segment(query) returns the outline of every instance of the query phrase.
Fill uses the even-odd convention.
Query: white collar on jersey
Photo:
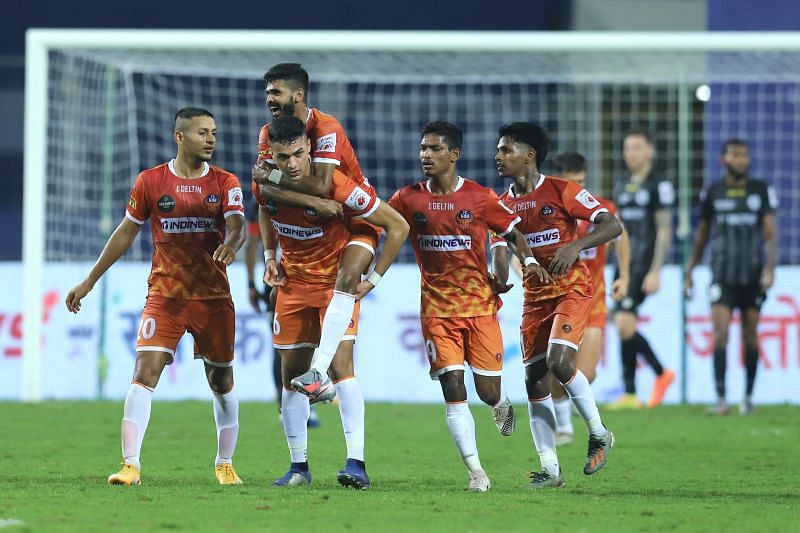
[[[177,177],[179,177],[176,172],[174,167],[175,159],[171,159],[168,164],[168,167],[171,173]],[[203,177],[207,175],[210,169],[210,167],[207,162],[203,162],[203,170],[200,176],[198,177]]]
[[[307,124],[310,119],[312,114],[312,108],[308,107],[307,110],[307,115],[306,122]]]
[[[516,198],[518,196],[516,193],[513,180],[509,187],[509,194],[512,198]],[[545,175],[544,175],[540,173],[539,176],[540,176],[534,188],[534,190],[538,189],[543,183],[545,179]]]
[[[454,192],[458,191],[463,185],[464,183],[464,178],[460,176],[458,176],[456,185],[453,191]],[[430,179],[425,182],[425,186],[428,191],[432,192],[430,184]]]

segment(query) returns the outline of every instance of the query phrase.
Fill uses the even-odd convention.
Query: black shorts
[[[624,311],[633,313],[638,315],[638,308],[643,302],[647,296],[642,289],[643,282],[647,272],[640,273],[632,271],[631,275],[627,296],[620,301],[614,303],[613,312]],[[617,271],[615,279],[620,275]]]
[[[737,308],[741,311],[748,309],[753,309],[760,310],[766,297],[766,293],[762,288],[759,282],[757,281],[747,285],[712,283],[709,288],[709,298],[712,305],[723,305],[732,310]]]

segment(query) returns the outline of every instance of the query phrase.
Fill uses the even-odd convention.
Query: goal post
[[[758,136],[753,156],[757,171],[771,172],[787,208],[799,210],[785,217],[782,262],[800,262],[800,184],[794,184],[790,173],[800,166],[800,127],[800,104],[792,101],[800,92],[800,36],[787,32],[715,33],[278,31],[30,29],[26,36],[23,250],[23,397],[29,401],[40,401],[45,354],[41,353],[44,266],[50,262],[94,260],[121,210],[126,192],[138,171],[170,157],[170,116],[180,105],[205,105],[219,118],[221,142],[215,160],[246,179],[253,159],[258,128],[266,119],[260,77],[271,64],[294,60],[305,64],[312,78],[311,104],[337,115],[356,144],[363,166],[383,197],[418,173],[412,148],[420,123],[440,118],[467,126],[462,171],[498,188],[491,162],[494,138],[499,124],[513,120],[538,120],[551,132],[555,150],[578,149],[589,157],[591,187],[606,196],[622,170],[620,139],[628,127],[643,124],[654,130],[662,171],[679,186],[678,229],[686,250],[693,197],[705,179],[717,178],[716,146],[725,135]],[[143,261],[149,259],[149,238],[145,234],[126,259]],[[712,92],[708,106],[694,93],[702,85]],[[61,226],[54,219],[71,221]]]

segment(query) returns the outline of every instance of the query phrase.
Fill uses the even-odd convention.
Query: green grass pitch
[[[524,406],[517,406],[517,430],[510,439],[498,435],[486,406],[473,405],[482,462],[494,485],[487,494],[465,493],[467,475],[445,425],[443,405],[367,405],[367,466],[374,486],[365,493],[339,487],[334,474],[344,464],[345,450],[336,406],[321,406],[322,427],[310,431],[310,462],[314,479],[312,488],[278,489],[269,485],[288,468],[288,453],[274,404],[243,403],[240,414],[241,432],[234,463],[246,485],[222,487],[215,484],[213,469],[216,439],[210,402],[156,402],[142,454],[143,474],[141,487],[107,486],[106,477],[118,468],[121,402],[49,402],[37,405],[0,403],[0,528],[9,531],[129,531],[168,530],[207,531],[531,531],[800,531],[800,410],[796,407],[762,407],[751,417],[710,418],[698,407],[664,407],[649,411],[609,413],[604,418],[618,438],[607,467],[592,478],[582,475],[585,446],[582,423],[575,419],[580,441],[558,451],[567,484],[563,489],[536,492],[523,488],[530,470],[538,467]]]

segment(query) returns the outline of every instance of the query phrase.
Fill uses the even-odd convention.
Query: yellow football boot
[[[243,483],[240,477],[236,473],[231,464],[225,463],[216,466],[215,469],[216,480],[222,485],[239,485]]]
[[[131,464],[127,463],[122,463],[122,469],[118,472],[108,477],[108,483],[112,485],[140,485],[140,472],[138,468]]]

